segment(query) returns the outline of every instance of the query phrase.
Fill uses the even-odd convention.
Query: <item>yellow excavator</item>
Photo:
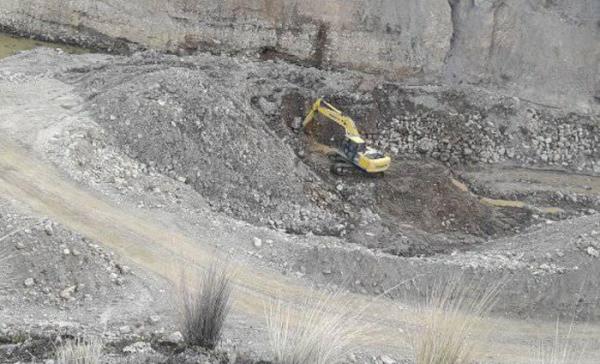
[[[331,167],[331,172],[337,175],[343,175],[356,168],[371,175],[381,174],[389,168],[391,161],[390,157],[385,155],[381,152],[366,145],[365,141],[361,136],[353,120],[349,117],[345,115],[339,110],[319,97],[313,105],[302,123],[302,129],[304,129],[312,123],[318,114],[320,114],[336,123],[344,128],[345,132],[345,136],[341,150],[336,150],[330,157],[333,163]]]

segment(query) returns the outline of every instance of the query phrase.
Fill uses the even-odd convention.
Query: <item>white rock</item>
[[[73,285],[62,290],[59,295],[60,295],[60,297],[66,300],[70,299],[72,298],[71,294],[75,291],[76,287],[77,286]]]
[[[158,323],[160,320],[160,316],[156,315],[151,315],[153,316],[148,317],[147,322],[148,323],[153,325]]]
[[[591,246],[586,249],[587,254],[593,257],[597,257],[596,258],[600,257],[600,252],[595,248]]]
[[[124,325],[119,328],[119,332],[122,334],[128,334],[132,331],[131,330],[130,326]]]
[[[384,364],[396,364],[397,362],[393,359],[390,357],[386,355],[384,355],[380,357],[381,362]]]
[[[254,247],[259,248],[263,245],[261,244],[263,244],[261,239],[257,237],[254,237],[253,242]]]
[[[26,287],[30,287],[34,285],[35,283],[34,279],[32,278],[27,278],[24,282],[24,286]]]
[[[44,227],[44,230],[48,236],[52,236],[54,232],[53,233],[53,228],[51,223],[47,223]]]
[[[178,344],[182,342],[183,342],[183,336],[180,331],[176,331],[164,338],[164,342],[174,344]]]

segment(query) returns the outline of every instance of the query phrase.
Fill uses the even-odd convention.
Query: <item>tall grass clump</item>
[[[501,283],[484,289],[468,282],[459,276],[445,281],[436,283],[425,296],[425,302],[419,305],[417,314],[420,319],[419,326],[410,336],[416,364],[468,364],[474,362],[475,342],[472,337],[476,329],[480,328],[484,316],[489,313],[495,302]]]
[[[265,314],[271,353],[276,364],[335,364],[341,362],[350,354],[358,350],[358,340],[366,331],[366,327],[359,324],[361,313],[351,309],[350,302],[342,302],[346,300],[338,293],[328,295],[315,302],[308,302],[305,310],[299,309],[293,310],[291,305],[278,301],[267,306]],[[336,307],[336,312],[331,312],[326,309],[331,306]],[[337,305],[330,305],[334,300]]]
[[[225,321],[230,310],[230,304],[232,289],[232,283],[226,267],[222,264],[213,263],[191,290],[185,282],[182,285],[182,331],[187,344],[200,346],[209,349],[214,349],[220,341]]]
[[[93,338],[85,340],[83,339],[72,340],[67,342],[56,350],[56,359],[58,364],[100,364],[102,359],[102,342],[98,339]]]
[[[580,345],[576,345],[571,338],[575,327],[574,322],[570,325],[566,335],[561,335],[561,330],[560,323],[557,321],[554,337],[549,340],[541,341],[535,351],[530,364],[577,364],[581,363],[586,349]]]

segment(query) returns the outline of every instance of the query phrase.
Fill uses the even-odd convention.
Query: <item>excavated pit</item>
[[[232,217],[252,235],[240,235],[239,250],[254,249],[252,236],[263,236],[264,246],[248,252],[263,264],[281,264],[283,274],[296,274],[315,284],[337,285],[358,293],[423,302],[423,291],[440,277],[462,274],[485,287],[507,279],[492,313],[504,317],[597,320],[600,316],[599,250],[600,164],[597,66],[598,52],[591,46],[597,40],[596,3],[514,1],[509,4],[449,0],[448,7],[432,2],[390,2],[373,12],[373,2],[333,2],[322,9],[309,2],[293,7],[246,9],[239,10],[237,1],[223,2],[218,9],[174,1],[159,5],[143,0],[136,4],[108,1],[112,6],[85,9],[77,1],[65,9],[61,2],[52,1],[38,9],[24,9],[16,0],[0,8],[0,29],[120,53],[149,48],[186,56],[145,53],[80,62],[86,66],[61,66],[34,77],[57,77],[73,86],[86,101],[81,113],[92,120],[83,135],[65,135],[65,160],[84,164],[96,151],[98,140],[114,154],[95,155],[104,163],[75,166],[73,170],[110,169],[123,153],[135,160],[117,173],[97,173],[97,181],[115,186],[124,196],[135,190],[141,207],[163,208],[161,194],[167,195],[182,218],[216,216],[205,208],[205,200],[213,210]],[[46,238],[42,229],[33,229],[33,241],[25,244],[26,258],[16,262],[7,275],[17,277],[19,288],[3,299],[18,307],[23,294],[22,303],[47,306],[44,290],[36,284],[59,279],[48,289],[59,296],[66,280],[79,281],[74,296],[128,290],[138,282],[116,289],[111,281],[84,274],[102,269],[104,263],[94,259],[83,268],[74,255],[66,265],[62,244],[66,241],[93,257],[97,256],[85,239],[57,229],[59,237]],[[326,151],[339,145],[344,134],[332,123],[319,121],[309,135],[291,130],[318,96],[323,96],[354,118],[370,143],[392,156],[393,166],[382,179],[357,175],[341,178],[330,174]],[[53,268],[47,275],[42,261],[37,239],[57,245],[49,261]],[[10,67],[0,71],[0,81],[18,82],[29,73],[12,73]],[[44,269],[33,277],[35,286],[29,288],[20,266]],[[273,242],[264,226],[292,234]],[[39,68],[47,59],[23,56],[21,60]],[[124,16],[118,23],[112,22],[113,8]],[[134,186],[138,174],[152,178]],[[72,150],[88,152],[80,156],[66,156]],[[392,290],[401,282],[409,282],[402,290]],[[204,51],[233,57],[197,54]],[[13,251],[23,253],[16,239]],[[83,174],[84,185],[94,179]],[[117,265],[108,265],[117,274]]]
[[[558,143],[569,134],[559,133],[556,142],[540,143],[534,150],[518,146],[549,136],[535,133],[572,120],[575,124],[588,122],[588,118],[537,109],[538,120],[520,119],[536,106],[528,104],[509,112],[510,104],[501,96],[489,99],[490,104],[472,102],[477,94],[446,90],[437,86],[408,86],[380,83],[362,73],[330,72],[281,63],[202,55],[183,58],[152,53],[138,54],[132,57],[74,56],[50,50],[36,50],[4,61],[5,91],[19,100],[17,82],[34,91],[45,86],[73,94],[72,102],[54,98],[54,90],[41,101],[55,106],[56,117],[46,116],[46,108],[28,107],[42,115],[30,127],[54,127],[65,109],[78,117],[46,155],[78,182],[150,211],[176,213],[175,225],[218,218],[233,221],[211,209],[234,217],[236,227],[247,234],[226,243],[279,268],[285,274],[299,274],[318,284],[334,284],[359,293],[379,295],[411,277],[420,277],[411,284],[418,286],[451,273],[464,274],[485,285],[509,275],[508,288],[502,292],[495,314],[542,318],[576,312],[579,318],[598,318],[597,269],[598,225],[594,210],[598,205],[599,177],[573,173],[574,166],[532,158],[553,148],[565,154],[570,151]],[[322,152],[340,141],[340,130],[329,122],[319,121],[312,136],[295,132],[288,126],[302,116],[317,95],[330,95],[329,99],[352,116],[374,145],[393,155],[394,165],[382,180],[357,176],[339,178],[328,173],[329,162]],[[480,159],[494,147],[483,139],[498,134],[490,124],[531,130],[514,143],[515,154],[493,164],[494,158],[469,162],[462,146],[468,145]],[[594,166],[594,158],[586,158],[582,149],[579,167]],[[443,160],[435,153],[450,152],[457,161]],[[70,84],[37,78],[40,67],[45,77],[57,78]],[[24,142],[35,143],[35,135],[23,131]],[[255,235],[264,242],[259,250],[252,245]],[[20,113],[9,99],[7,113]],[[394,150],[401,139],[406,152]],[[402,292],[390,292],[389,296],[402,298]],[[565,198],[550,198],[552,190]],[[585,142],[585,131],[576,137]],[[499,114],[505,123],[496,123]],[[460,138],[469,131],[469,139]]]
[[[87,101],[87,107],[117,146],[150,170],[170,176],[191,186],[208,200],[213,209],[239,219],[292,233],[338,236],[375,250],[402,256],[428,255],[470,249],[489,239],[513,235],[542,219],[563,217],[555,214],[533,214],[532,210],[516,206],[499,207],[481,202],[481,197],[461,187],[456,170],[475,163],[536,162],[535,156],[514,148],[504,124],[492,124],[496,119],[517,117],[520,112],[505,105],[507,99],[493,100],[492,104],[475,105],[467,94],[429,87],[404,87],[393,84],[377,84],[368,76],[347,71],[330,72],[273,61],[261,62],[207,55],[182,58],[151,53],[142,53],[95,69],[91,67],[71,70],[65,80],[76,85]],[[359,175],[340,178],[331,174],[324,150],[338,145],[344,134],[334,123],[318,121],[311,135],[294,132],[290,126],[303,115],[317,95],[324,95],[354,118],[370,143],[390,154],[394,160],[392,168],[380,179]],[[586,119],[575,119],[575,123],[585,123]]]

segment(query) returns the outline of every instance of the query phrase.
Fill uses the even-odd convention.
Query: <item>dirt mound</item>
[[[0,306],[9,310],[19,310],[19,307],[67,310],[80,306],[88,307],[95,306],[99,307],[108,300],[119,300],[125,292],[132,289],[130,281],[134,279],[130,268],[117,262],[114,255],[97,244],[56,224],[49,220],[33,218],[15,212],[6,202],[0,201],[0,277],[1,285]]]
[[[154,63],[146,53],[127,64],[113,66],[83,77],[83,84],[90,100],[90,107],[99,122],[128,154],[148,166],[192,186],[209,200],[215,209],[244,220],[298,233],[310,231],[319,234],[338,234],[344,229],[342,214],[328,204],[336,199],[311,171],[300,163],[293,150],[281,140],[273,136],[250,103],[250,94],[244,90],[244,82],[238,78],[250,75],[233,61],[223,61],[217,65],[180,62],[173,58],[163,58]]]

